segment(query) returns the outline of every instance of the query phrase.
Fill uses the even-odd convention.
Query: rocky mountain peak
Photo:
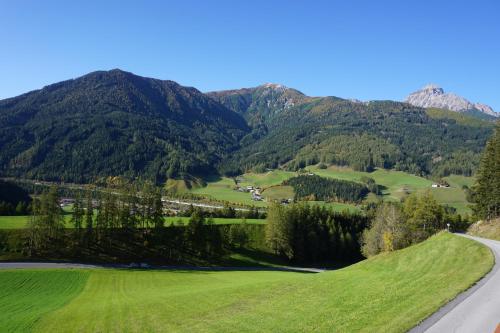
[[[443,95],[444,93],[444,89],[435,84],[429,84],[425,86],[421,89],[421,90],[434,95]]]
[[[457,112],[466,112],[473,111],[484,113],[493,116],[498,117],[498,114],[490,107],[486,105],[478,103],[473,103],[465,98],[453,93],[446,93],[444,89],[435,84],[428,84],[421,89],[410,94],[405,101],[412,105],[420,107],[429,108],[429,107],[446,109]]]

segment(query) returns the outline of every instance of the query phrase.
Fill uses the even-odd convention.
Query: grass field
[[[0,229],[22,229],[27,227],[30,216],[0,216]],[[244,221],[240,218],[213,218],[214,224],[238,224]],[[188,224],[190,217],[165,217],[165,224],[168,225],[180,221],[184,224]],[[265,219],[246,219],[246,223],[251,224],[265,224]],[[66,227],[71,229],[73,226],[70,221],[72,215],[65,215]]]
[[[61,282],[62,287],[48,277],[64,273],[49,271],[0,271],[0,281],[10,281],[5,289],[2,282],[0,308],[0,331],[7,332],[15,328],[19,331],[30,328],[35,321],[34,332],[311,332],[405,332],[477,280],[491,268],[494,261],[489,250],[476,242],[450,234],[442,233],[421,244],[390,254],[383,254],[344,269],[317,274],[305,274],[285,272],[231,271],[222,272],[115,270],[69,271],[79,276]],[[53,292],[44,297],[51,288],[70,290],[62,296]],[[77,296],[75,291],[81,290],[82,281],[86,281],[83,289]],[[27,320],[20,320],[20,310]],[[17,326],[26,321],[25,326]]]
[[[239,218],[213,218],[214,225],[215,224],[220,224],[218,225],[229,224],[239,224],[243,222],[243,219]],[[190,218],[188,217],[166,217],[165,220],[166,224],[168,224],[177,223],[179,220],[183,222],[183,224],[188,224]],[[263,219],[245,219],[246,223],[251,224],[265,224],[267,220]]]
[[[432,180],[399,171],[378,169],[371,173],[355,171],[346,167],[331,166],[326,169],[320,169],[316,166],[311,166],[306,169],[320,176],[353,181],[360,181],[362,177],[369,177],[374,179],[376,183],[384,187],[383,194],[384,200],[393,201],[398,201],[408,193],[430,190],[438,202],[452,206],[461,214],[471,213],[462,186],[466,185],[470,187],[473,183],[474,178],[454,175],[443,178],[450,183],[451,188],[432,188]],[[262,174],[250,173],[242,175],[240,185],[245,186],[251,185],[262,188],[264,198],[273,200],[288,199],[294,196],[293,189],[288,186],[279,186],[283,181],[297,175],[297,173],[280,170],[273,170]],[[253,201],[249,193],[234,191],[235,184],[232,178],[221,178],[212,182],[208,182],[207,186],[191,190],[193,194],[203,195],[214,199],[238,204],[253,205],[264,207],[269,204],[264,201]],[[328,204],[336,210],[348,209],[353,210],[359,210],[355,205],[341,204]],[[367,201],[373,200],[372,196],[368,196]]]
[[[268,199],[273,200],[289,199],[293,199],[295,194],[292,186],[279,185],[275,185],[267,188],[262,193],[263,196]]]
[[[319,169],[314,166],[307,168],[312,172],[320,176],[347,180],[354,181],[359,181],[363,177],[369,177],[374,179],[376,183],[385,187],[383,191],[386,200],[399,200],[404,195],[405,191],[411,192],[422,189],[431,188],[432,182],[430,180],[403,172],[383,169],[377,169],[371,173],[355,171],[349,168],[332,166],[326,169]]]
[[[253,205],[259,207],[264,207],[268,204],[262,201],[253,201],[251,197],[250,193],[245,192],[241,192],[234,190],[235,184],[233,180],[229,178],[222,178],[214,182],[209,182],[206,187],[202,187],[191,190],[191,193],[199,195],[203,195],[216,200],[247,205]]]
[[[19,270],[15,271],[5,272],[0,271],[0,332],[26,332],[31,331],[38,319],[55,310],[63,306],[78,295],[82,290],[90,273],[83,271],[60,270],[38,271],[30,271]]]
[[[271,186],[280,185],[284,181],[296,175],[296,172],[291,172],[280,170],[273,170],[265,173],[260,174],[254,173],[247,173],[243,175],[241,183],[243,186],[252,185],[258,187],[266,188]]]
[[[443,178],[450,184],[450,188],[432,188],[432,181],[427,179],[399,171],[378,169],[371,173],[355,171],[349,168],[337,167],[333,166],[326,169],[319,169],[316,167],[309,167],[310,171],[321,176],[354,181],[358,181],[364,176],[373,178],[376,183],[385,187],[383,192],[384,200],[394,201],[399,200],[407,193],[420,192],[430,190],[437,201],[442,204],[446,204],[457,209],[458,212],[462,214],[471,213],[465,194],[462,188],[463,185],[472,186],[475,178],[455,175]]]

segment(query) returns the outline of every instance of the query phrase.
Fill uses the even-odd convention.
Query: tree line
[[[368,187],[363,184],[355,182],[343,180],[326,178],[315,175],[301,175],[287,180],[282,184],[292,186],[294,190],[296,199],[323,200],[332,200],[344,202],[360,202],[365,198],[369,191]]]
[[[219,260],[233,248],[246,247],[261,226],[251,226],[245,223],[245,216],[241,225],[216,225],[211,215],[217,215],[213,212],[207,212],[192,206],[188,211],[190,218],[186,224],[180,219],[175,223],[164,225],[166,213],[163,208],[160,189],[148,181],[140,184],[123,183],[107,188],[89,188],[76,194],[69,220],[64,217],[69,214],[62,209],[58,189],[54,186],[45,191],[33,201],[33,211],[29,223],[26,252],[30,257],[72,258],[104,261],[129,260],[135,259],[168,263],[196,264]],[[225,207],[220,213],[221,215],[236,214],[233,208]],[[261,214],[252,210],[247,214]]]
[[[430,192],[427,192],[422,195],[411,194],[401,203],[384,202],[372,210],[372,216],[370,226],[363,231],[362,240],[362,252],[365,257],[369,257],[377,254],[381,252],[387,252],[403,248],[422,241],[441,230],[448,228],[453,231],[465,231],[471,223],[467,220],[463,219],[460,214],[455,214],[454,210],[441,205],[435,200]]]
[[[360,236],[362,232],[368,225],[369,221],[367,217],[361,214],[345,212],[340,213],[317,205],[311,206],[305,203],[299,203],[288,206],[273,204],[269,207],[266,228],[266,240],[268,245],[273,252],[295,262],[316,262],[336,260],[343,261],[361,260],[362,256],[360,252]]]

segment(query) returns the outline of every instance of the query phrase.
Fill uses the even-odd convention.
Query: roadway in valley
[[[465,235],[460,235],[475,240],[489,247],[495,256],[495,264],[491,271],[485,277],[472,287],[447,304],[419,325],[409,332],[411,333],[423,332],[430,333],[446,333],[450,332],[459,333],[489,333],[500,332],[500,241],[487,239]],[[462,269],[469,269],[466,266]]]

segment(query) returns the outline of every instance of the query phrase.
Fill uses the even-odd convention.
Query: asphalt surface
[[[499,327],[500,321],[500,241],[491,240],[482,238],[465,235],[460,235],[477,241],[489,247],[495,257],[495,264],[492,270],[482,279],[475,285],[450,302],[410,332],[445,333],[451,332],[456,333],[462,332],[467,333],[493,333]]]

